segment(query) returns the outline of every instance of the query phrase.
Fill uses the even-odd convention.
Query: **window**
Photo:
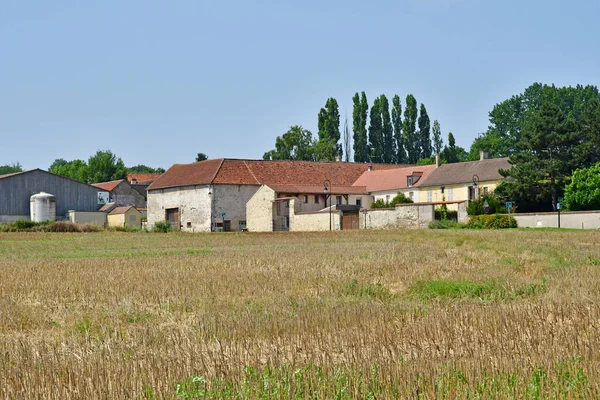
[[[433,201],[432,198],[432,190],[428,190],[427,195],[427,200],[428,202],[432,202]]]
[[[409,193],[408,197],[412,200],[414,201],[414,192],[409,192]]]
[[[289,200],[285,200],[284,202],[284,206],[285,208],[289,208]]]
[[[130,215],[129,217],[129,221],[132,222],[136,222],[137,219],[135,213],[134,215]]]
[[[453,201],[453,190],[454,189],[450,188],[448,190],[448,201]]]
[[[304,203],[308,203],[308,196],[306,195],[304,195]]]
[[[317,195],[315,195],[315,204],[319,204],[319,196]]]
[[[407,179],[407,186],[409,187],[413,185],[413,178],[415,177],[411,176],[408,176]]]
[[[223,231],[228,232],[232,231],[231,230],[231,220],[225,220],[224,222]]]
[[[336,196],[336,203],[337,205],[341,205],[343,204],[342,201],[343,201],[342,196]]]
[[[362,199],[363,198],[360,197],[356,198],[356,205],[362,207]]]
[[[487,186],[483,188],[483,192],[485,196],[486,195],[488,194],[488,188]]]
[[[390,201],[390,195],[386,195],[386,203],[389,203]]]
[[[442,186],[440,187],[441,193],[442,194],[444,194],[445,188],[446,187]]]
[[[241,231],[245,231],[247,228],[246,220],[239,220],[238,225],[238,230]]]
[[[191,228],[192,226],[191,222],[187,222],[186,226],[188,227],[186,228]]]

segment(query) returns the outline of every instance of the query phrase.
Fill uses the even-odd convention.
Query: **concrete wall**
[[[201,231],[210,231],[214,223],[222,221],[221,214],[225,213],[225,220],[231,221],[231,231],[239,231],[240,221],[246,221],[246,204],[260,187],[256,185],[227,185],[215,184],[212,188],[209,196],[209,185],[201,185],[151,190],[148,193],[147,209],[148,223],[149,228],[153,227],[156,222],[166,220],[165,210],[171,208],[179,208],[182,231],[196,232]]]
[[[91,224],[103,226],[107,225],[107,214],[103,212],[92,212],[74,211],[72,210],[68,212],[67,219],[73,223],[82,224]]]
[[[247,227],[250,232],[269,232],[273,231],[273,221],[274,217],[273,206],[273,202],[275,199],[277,193],[267,186],[263,185],[249,200],[246,205],[246,213]]]
[[[328,231],[330,228],[330,218],[331,216],[331,224],[332,230],[339,230],[341,226],[341,217],[339,211],[333,211],[330,216],[329,212],[305,213],[300,212],[300,207],[298,204],[298,200],[292,199],[290,201],[290,210],[295,210],[295,212],[290,212],[290,224],[289,231]]]
[[[587,212],[561,212],[561,228],[586,229],[600,229],[600,211],[589,211]],[[528,227],[532,228],[541,227],[558,227],[558,215],[554,212],[548,213],[533,213],[513,214],[513,215],[517,221],[519,227]]]

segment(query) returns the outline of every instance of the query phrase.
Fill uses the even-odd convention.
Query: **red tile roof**
[[[329,162],[283,161],[243,160],[233,159],[216,159],[188,164],[175,164],[150,185],[148,190],[215,183],[217,184],[270,185],[313,185],[321,187],[326,179],[330,180],[333,187],[338,186],[351,186],[371,164],[361,163]],[[372,164],[373,170],[390,169],[397,169],[400,165]]]
[[[134,180],[136,180],[137,184],[146,183],[150,183],[162,175],[159,173],[132,173],[127,175],[127,180],[130,184]]]
[[[125,181],[122,179],[118,180],[93,184],[91,185],[93,186],[103,190],[109,191],[109,192],[113,190],[120,184]]]
[[[355,186],[366,186],[368,192],[373,192],[389,190],[394,190],[407,188],[407,176],[420,176],[420,179],[411,186],[416,187],[420,186],[427,177],[436,167],[435,165],[424,165],[422,166],[415,166],[384,170],[365,171],[354,183]]]

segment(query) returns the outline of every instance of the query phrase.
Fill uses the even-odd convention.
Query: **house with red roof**
[[[274,198],[299,198],[301,211],[306,212],[322,211],[331,201],[333,206],[340,205],[355,205],[362,206],[369,198],[365,188],[354,186],[355,181],[369,168],[374,170],[397,169],[399,165],[372,165],[359,163],[337,162],[281,161],[224,159],[207,160],[190,164],[175,164],[151,184],[148,188],[147,216],[149,227],[160,221],[168,221],[174,226],[186,231],[212,231],[217,230],[232,231],[245,230],[247,226],[247,214],[246,205],[262,186],[268,187],[272,191]]]

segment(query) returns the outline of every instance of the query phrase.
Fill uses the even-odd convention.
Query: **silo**
[[[30,197],[30,216],[32,221],[36,222],[49,221],[47,220],[54,221],[56,218],[56,200],[54,195],[44,192],[40,192],[42,193],[35,194]]]

